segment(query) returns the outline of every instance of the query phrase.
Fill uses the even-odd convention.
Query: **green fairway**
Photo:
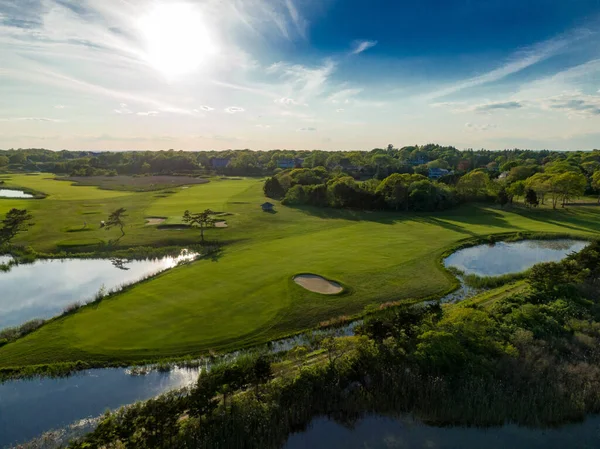
[[[32,178],[40,184],[37,190],[78,199],[63,204],[60,213],[56,212],[59,200],[51,197],[31,203],[37,223],[29,234],[19,240],[46,249],[69,238],[65,227],[78,225],[85,211],[99,211],[98,218],[120,205],[129,209],[132,226],[127,229],[123,244],[161,244],[166,241],[184,243],[198,240],[198,232],[161,230],[144,224],[145,216],[162,216],[177,220],[186,208],[196,212],[207,208],[226,213],[229,228],[209,230],[208,237],[230,242],[217,260],[203,260],[173,270],[92,307],[53,322],[25,338],[0,348],[0,367],[79,360],[94,362],[139,360],[172,356],[197,355],[212,350],[222,351],[265,341],[313,326],[339,315],[360,313],[369,305],[442,294],[452,286],[452,279],[436,265],[440,255],[459,240],[475,236],[521,231],[537,231],[594,235],[600,230],[600,209],[581,207],[572,210],[502,210],[494,206],[465,206],[455,210],[432,214],[373,213],[326,209],[297,209],[276,205],[274,214],[261,212],[260,204],[265,201],[259,179],[213,181],[208,184],[176,189],[170,194],[100,191],[91,187],[77,187],[61,182]],[[309,292],[294,283],[291,278],[297,273],[315,273],[344,284],[348,291],[338,296],[327,296]],[[95,230],[88,233],[95,238],[107,237],[103,230]],[[14,179],[10,182],[29,187],[28,178]],[[60,187],[44,185],[56,182]],[[94,195],[109,194],[103,199]]]

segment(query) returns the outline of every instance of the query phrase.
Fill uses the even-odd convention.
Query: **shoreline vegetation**
[[[437,266],[453,283],[451,287],[440,295],[422,298],[412,298],[369,306],[360,313],[352,315],[344,315],[322,322],[311,328],[284,335],[277,339],[246,346],[240,346],[233,351],[243,350],[253,352],[274,342],[325,329],[336,329],[377,314],[384,313],[389,309],[437,301],[460,288],[461,283],[457,275],[468,286],[487,291],[527,278],[531,270],[520,273],[501,276],[480,277],[475,275],[465,275],[458,270],[444,266],[444,260],[450,255],[459,250],[483,244],[494,244],[500,242],[514,242],[524,240],[556,240],[567,239],[590,240],[578,234],[530,232],[509,232],[498,234],[468,238],[456,243],[443,251],[437,261]],[[159,370],[169,370],[175,367],[197,367],[207,357],[226,356],[229,352],[219,354],[211,351],[203,354],[161,358],[151,358],[134,362],[126,361],[81,361],[0,368],[0,383],[18,379],[27,379],[37,377],[66,377],[87,369],[114,368],[130,367],[141,372],[150,364]],[[43,326],[62,319],[84,308],[97,306],[101,302],[125,292],[135,286],[149,281],[164,273],[160,272],[145,277],[136,282],[120,286],[107,292],[101,290],[88,302],[75,304],[66,307],[60,315],[46,320],[36,319],[27,322],[20,326],[0,330],[0,348],[34,332]],[[132,259],[179,255],[176,248],[132,248],[111,253],[112,257],[120,257]],[[101,255],[108,256],[105,252],[70,254],[63,252],[55,254],[40,254],[29,252],[20,248],[12,251],[13,257],[22,257],[25,262],[20,263],[31,263],[38,259],[71,258],[95,258]],[[201,251],[195,260],[210,258],[223,251],[223,247],[214,242],[208,243],[189,248],[193,251]],[[350,293],[347,286],[335,296],[341,296]]]
[[[524,426],[545,428],[583,420],[586,415],[600,412],[600,352],[596,349],[600,340],[600,316],[597,284],[600,278],[600,242],[594,241],[582,251],[558,263],[554,262],[536,265],[527,276],[528,291],[506,291],[490,302],[473,301],[455,305],[389,309],[383,314],[367,318],[352,337],[324,338],[317,342],[320,349],[298,347],[278,359],[256,354],[213,366],[210,371],[202,373],[194,386],[126,407],[104,416],[94,431],[70,443],[71,449],[130,445],[141,448],[281,448],[291,433],[304,431],[316,416],[326,416],[349,427],[363,416],[373,413],[390,416],[409,413],[425,423],[438,426],[457,425],[488,427],[511,423]]]

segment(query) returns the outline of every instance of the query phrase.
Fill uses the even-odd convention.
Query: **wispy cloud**
[[[289,14],[296,29],[300,36],[306,39],[306,32],[308,23],[300,14],[296,6],[292,0],[285,0],[285,4],[287,8]]]
[[[149,111],[145,112],[137,112],[137,115],[140,116],[155,116],[159,115],[159,112],[157,111]]]
[[[274,100],[275,103],[288,106],[293,105],[299,105],[299,103],[295,100],[291,98],[282,97],[282,98]]]
[[[201,105],[199,109],[206,112],[209,112],[214,110],[215,109],[211,107],[206,105],[203,105],[202,107]]]
[[[361,53],[377,45],[378,42],[373,40],[363,40],[361,41],[355,41],[353,44],[353,49],[351,50],[351,54],[356,55]]]
[[[226,107],[225,112],[232,114],[243,112],[245,111],[245,109],[240,107],[232,106],[227,108]]]
[[[523,106],[522,102],[516,101],[506,101],[504,102],[494,102],[483,104],[477,105],[472,109],[477,112],[491,112],[501,110],[512,110],[522,108]]]
[[[5,122],[31,121],[38,122],[47,122],[58,123],[64,121],[62,120],[55,119],[43,117],[14,117],[12,118],[0,118],[0,121]]]
[[[475,131],[488,131],[497,127],[496,125],[492,124],[475,124],[468,122],[465,124],[465,128]]]
[[[317,129],[313,127],[306,127],[302,128],[299,128],[298,131],[305,132],[313,132],[317,131]]]
[[[514,74],[560,53],[566,50],[569,46],[578,41],[595,33],[587,29],[578,29],[572,32],[537,44],[531,47],[521,50],[516,53],[505,63],[501,66],[486,73],[453,84],[425,95],[425,99],[430,100],[447,96],[466,89],[489,83],[496,82],[510,75]]]

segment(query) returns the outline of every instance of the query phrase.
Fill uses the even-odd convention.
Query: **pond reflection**
[[[581,251],[588,243],[584,241],[570,240],[528,240],[516,242],[499,242],[493,245],[480,245],[459,250],[444,260],[445,266],[456,268],[466,274],[474,274],[480,276],[496,276],[523,272],[538,263],[547,262],[556,262],[562,260],[569,254]]]

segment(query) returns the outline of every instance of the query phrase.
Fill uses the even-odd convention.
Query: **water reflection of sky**
[[[29,199],[33,198],[33,195],[25,193],[25,192],[17,190],[0,189],[0,198],[14,198]]]
[[[125,369],[100,369],[83,372],[69,378],[53,379],[48,378],[8,382],[0,385],[0,448],[31,439],[48,430],[61,428],[81,419],[95,417],[109,409],[114,409],[141,400],[147,400],[166,391],[191,385],[198,377],[200,370],[177,368],[168,373],[152,372],[144,376],[133,376],[125,374]]]
[[[382,417],[370,416],[360,421],[351,429],[324,418],[315,419],[309,429],[305,432],[292,435],[283,449],[335,449],[339,448],[350,449],[428,448],[435,449],[563,449],[567,448],[596,449],[600,438],[600,416],[589,417],[585,422],[569,425],[555,429],[533,429],[510,425],[485,429],[460,427],[431,427],[409,418],[394,419]]]
[[[34,318],[48,318],[59,314],[67,306],[76,302],[86,302],[92,299],[103,286],[107,291],[125,284],[135,282],[146,276],[174,267],[188,255],[179,257],[165,257],[161,259],[134,261],[126,261],[121,265],[107,259],[77,259],[39,260],[32,264],[25,264],[14,266],[7,272],[0,272],[0,329],[21,324]]]
[[[481,276],[495,276],[525,271],[534,265],[543,262],[560,261],[570,253],[580,251],[586,246],[587,242],[571,240],[555,240],[549,241],[532,240],[516,242],[500,242],[494,245],[481,245],[460,250],[445,259],[445,266],[457,268],[467,274],[473,274]]]

